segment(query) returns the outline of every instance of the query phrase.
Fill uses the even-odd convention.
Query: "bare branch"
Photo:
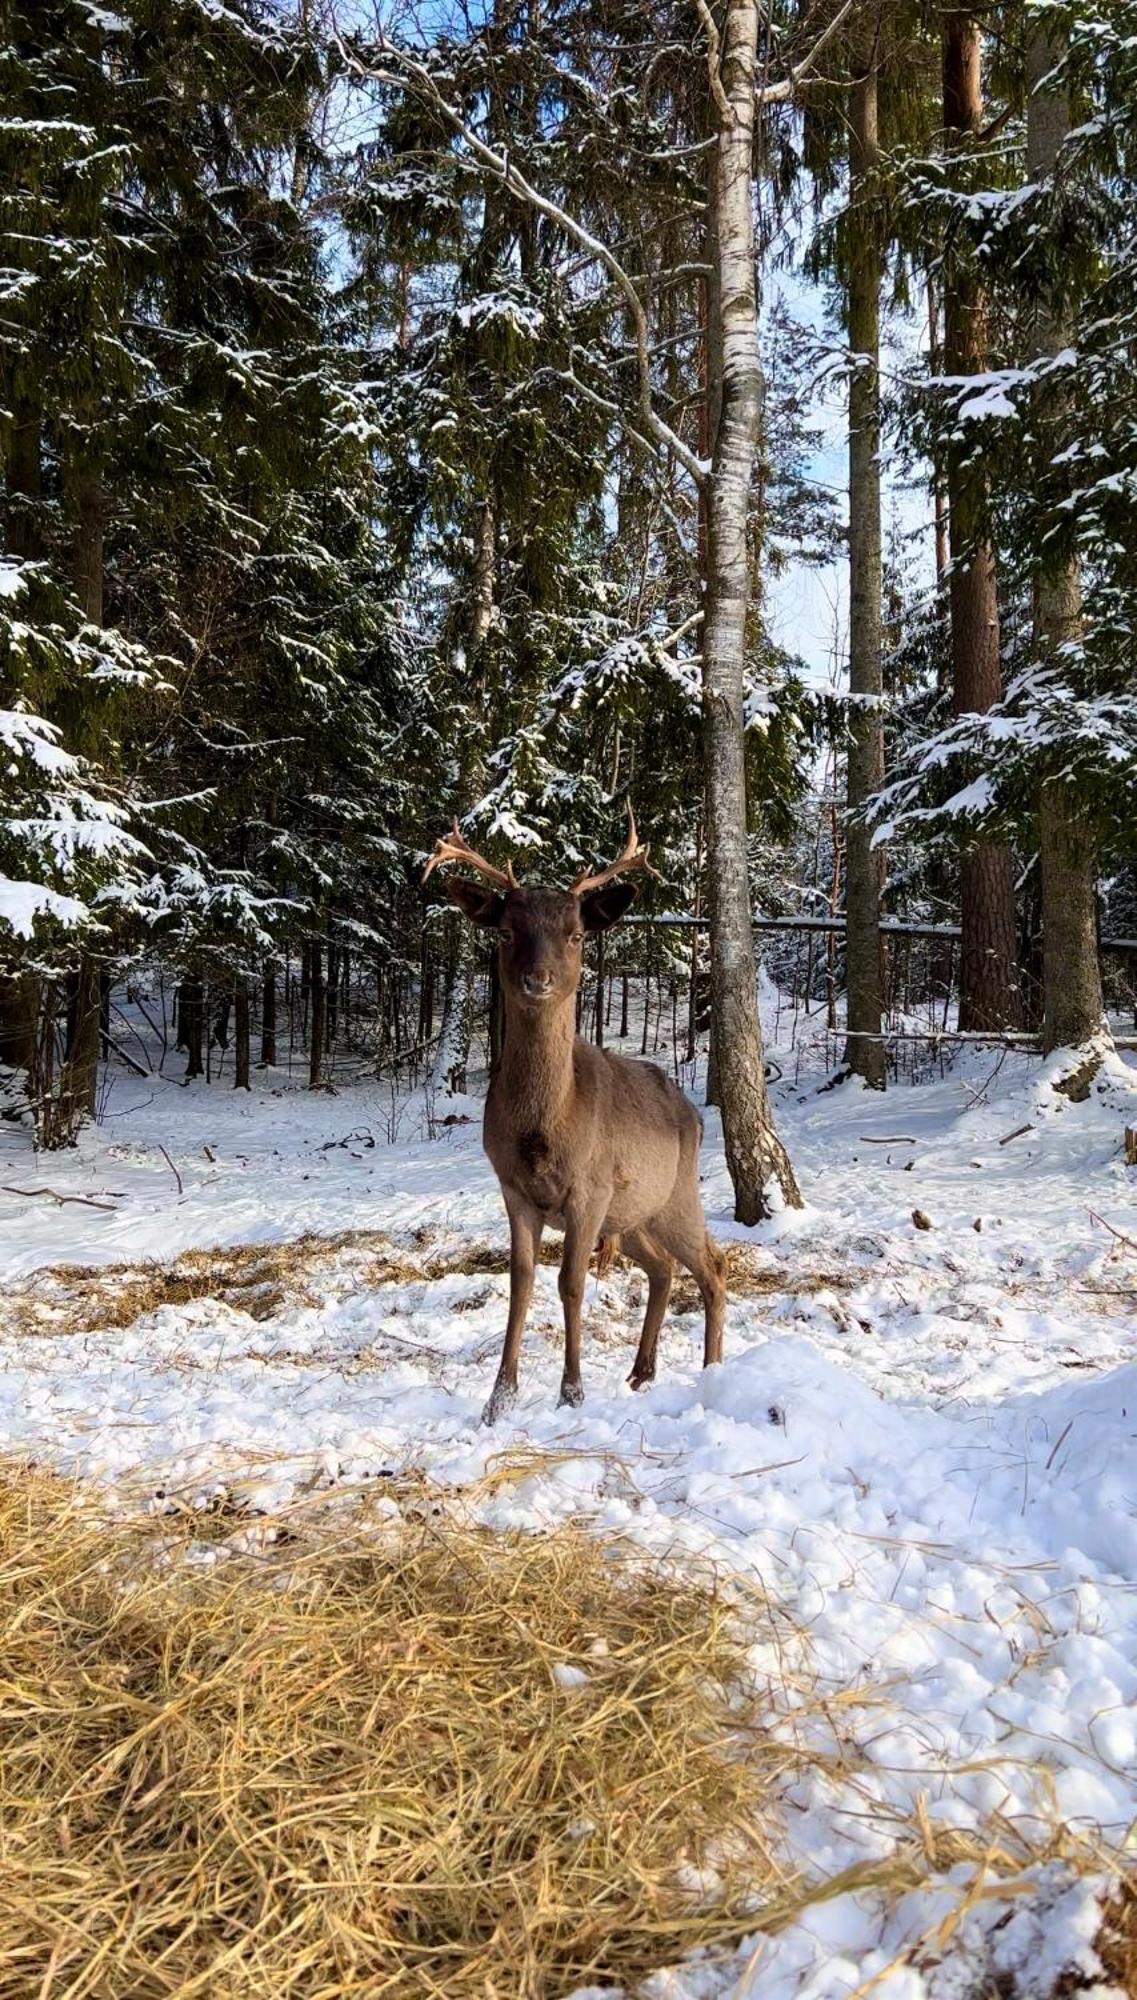
[[[724,125],[730,127],[735,121],[734,111],[723,85],[720,62],[720,36],[708,0],[695,0],[696,8],[707,37],[707,65],[709,82],[712,96]]]
[[[760,106],[785,101],[792,97],[799,84],[806,80],[854,7],[856,0],[844,0],[837,12],[815,42],[809,52],[797,66],[790,68],[785,78],[774,84],[764,86],[756,92],[756,103]]]
[[[706,614],[700,609],[689,616],[676,627],[655,642],[662,649],[667,649],[676,645],[690,632],[703,623]]]

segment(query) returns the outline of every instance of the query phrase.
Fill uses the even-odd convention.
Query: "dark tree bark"
[[[250,1013],[248,981],[243,975],[236,979],[234,993],[234,1049],[235,1063],[234,1088],[249,1090],[251,1061],[250,1040]]]
[[[934,519],[934,546],[937,589],[942,590],[945,583],[948,564],[948,530],[941,451],[937,446],[933,451],[932,465],[933,473],[932,480]],[[929,341],[929,363],[931,374],[936,377],[943,373],[943,350],[940,335],[939,311],[933,275],[930,269],[926,275],[926,286]]]
[[[997,580],[994,551],[985,528],[986,480],[982,466],[967,462],[971,454],[956,444],[947,453],[951,561],[950,604],[954,714],[986,711],[1002,698]],[[985,1031],[1019,1028],[1022,1016],[1017,967],[1013,856],[1005,842],[977,842],[961,855],[960,1028]],[[961,153],[982,130],[981,31],[978,18],[966,7],[953,9],[942,16],[943,108],[948,147]],[[988,311],[984,289],[965,259],[948,254],[944,280],[945,371],[952,376],[980,374],[989,366]]]
[[[1043,913],[1044,1051],[1084,1045],[1102,1030],[1104,1012],[1098,953],[1095,878],[1096,840],[1069,786],[1053,778],[1042,785],[1039,809],[1041,888]]]
[[[326,1048],[329,1053],[334,1045],[338,1029],[340,998],[340,953],[335,947],[329,946],[327,966],[326,1021]]]
[[[104,545],[107,510],[107,498],[100,479],[90,468],[76,465],[68,470],[65,483],[68,501],[73,516],[72,569],[77,599],[89,624],[103,624],[104,596]]]
[[[849,394],[850,715],[847,758],[846,914],[847,1016],[846,1067],[873,1088],[884,1088],[886,1074],[883,1027],[882,955],[880,917],[885,859],[862,815],[868,800],[882,787],[884,771],[882,716],[882,571],[879,355],[883,241],[874,210],[874,180],[880,164],[876,65],[872,58],[850,96],[849,133],[850,210],[854,219],[848,281],[848,329],[852,360]]]
[[[215,1045],[224,1051],[229,1047],[229,1027],[233,1006],[233,998],[231,992],[225,992],[221,996],[217,1004],[210,1037],[210,1046]]]
[[[309,1042],[309,1088],[314,1089],[320,1088],[323,1082],[323,1064],[326,1024],[326,990],[322,947],[318,942],[309,946],[309,972],[311,1003],[311,1022]]]
[[[0,975],[0,1063],[30,1073],[36,1061],[37,1019],[39,1000],[39,983],[31,974]]]
[[[23,560],[36,560],[43,554],[43,534],[40,506],[42,499],[42,467],[41,448],[42,414],[38,404],[25,397],[15,398],[5,469],[5,481],[7,505],[7,547],[12,555]]]
[[[204,992],[200,978],[182,981],[178,991],[178,1046],[187,1052],[186,1080],[195,1078],[203,1074],[204,1036]]]
[[[747,620],[751,595],[749,515],[763,392],[759,358],[752,187],[758,15],[757,0],[727,0],[721,39],[722,102],[713,105],[714,143],[709,162],[714,277],[708,291],[716,320],[712,345],[721,356],[721,388],[707,496],[707,558],[703,637],[704,742],[707,807],[707,849],[713,1007],[716,1025],[717,1076],[727,1162],[735,1194],[735,1219],[752,1224],[768,1213],[767,1183],[776,1177],[786,1203],[801,1205],[790,1161],[776,1133],[766,1088],[749,888],[743,694]]]
[[[94,1117],[96,1112],[102,1002],[101,968],[89,953],[83,953],[77,970],[68,980],[67,1028],[64,1063],[60,1073],[58,1134],[64,1144],[73,1141],[81,1125]]]
[[[434,956],[425,927],[422,936],[420,963],[420,1002],[419,1039],[424,1044],[430,1040],[433,1034],[435,998],[435,967]]]
[[[275,1067],[277,1060],[277,979],[275,969],[269,967],[264,974],[262,993],[261,1041],[260,1062],[263,1067]]]
[[[6,534],[8,552],[19,560],[37,560],[43,553],[42,524],[39,509],[42,496],[41,448],[41,414],[38,406],[24,398],[15,399],[5,463]],[[37,1066],[37,1024],[41,1001],[40,982],[32,974],[0,974],[0,1061],[27,1073],[30,1083]]]
[[[1073,786],[1056,774],[1043,781],[1039,802],[1039,844],[1042,909],[1044,997],[1043,1049],[1080,1046],[1101,1032],[1104,1012],[1096,929],[1096,837]],[[1070,126],[1070,105],[1064,90],[1042,89],[1061,52],[1059,33],[1046,15],[1035,16],[1027,47],[1028,114],[1026,171],[1032,184],[1047,180],[1053,173]],[[1074,551],[1041,572],[1035,586],[1034,633],[1036,653],[1045,660],[1082,637],[1082,600],[1079,559]],[[1053,355],[1070,344],[1070,313],[1043,300],[1037,310],[1035,347],[1039,355]],[[1053,386],[1047,416],[1057,450],[1068,426],[1067,396],[1060,385]]]

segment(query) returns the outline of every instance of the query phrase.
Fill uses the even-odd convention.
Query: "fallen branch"
[[[865,1143],[879,1145],[896,1145],[901,1144],[914,1145],[918,1143],[917,1139],[911,1135],[894,1135],[882,1137],[874,1137],[867,1135],[859,1135],[858,1143]]]
[[[1036,1129],[1033,1123],[1027,1122],[999,1139],[998,1144],[1004,1146],[1020,1136],[1030,1133]]]
[[[64,1194],[45,1186],[29,1189],[3,1184],[0,1191],[27,1198],[43,1197],[53,1199],[59,1206],[68,1203],[86,1206],[115,1213],[114,1202],[70,1194]]]
[[[159,1149],[163,1155],[175,1179],[179,1196],[184,1193],[183,1181],[179,1171],[173,1161],[164,1145],[159,1144]]]
[[[1103,1217],[1091,1209],[1088,1213],[1091,1221],[1103,1227],[1117,1240],[1129,1249],[1137,1253],[1137,1241],[1117,1229]]]
[[[127,1053],[106,1030],[100,1030],[104,1056],[109,1049],[133,1072],[146,1080],[153,1073]]]

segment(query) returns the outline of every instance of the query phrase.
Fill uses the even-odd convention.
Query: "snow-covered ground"
[[[432,1106],[369,1082],[314,1096],[280,1078],[251,1094],[116,1074],[101,1124],[72,1155],[34,1158],[23,1135],[0,1128],[0,1262],[8,1308],[0,1349],[0,1447],[50,1456],[110,1482],[192,1497],[221,1482],[271,1504],[317,1473],[340,1481],[415,1467],[496,1524],[534,1527],[582,1517],[664,1552],[694,1551],[769,1594],[780,1640],[754,1647],[774,1724],[827,1751],[786,1799],[790,1857],[819,1880],[953,1826],[1010,1848],[1058,1829],[1118,1848],[1132,1841],[1137,1777],[1137,1172],[1124,1166],[1123,1127],[1137,1123],[1137,1071],[1112,1057],[1083,1105],[1056,1096],[1037,1058],[969,1051],[943,1079],[888,1092],[819,1091],[820,1071],[777,1091],[778,1114],[808,1205],[751,1232],[734,1226],[716,1122],[708,1118],[704,1195],[714,1231],[738,1244],[722,1369],[700,1372],[701,1317],[680,1289],[661,1344],[659,1381],[637,1397],[624,1385],[644,1300],[641,1275],[620,1269],[589,1285],[583,1409],[557,1409],[560,1321],[553,1266],[540,1270],[516,1411],[492,1433],[478,1422],[497,1359],[506,1295],[504,1212],[481,1151],[476,1102]],[[830,2000],[869,1990],[887,2000],[960,2000],[990,1988],[1042,2000],[1069,1966],[1092,1984],[1097,1905],[1084,1883],[1036,1869],[1031,1894],[958,1906],[977,1871],[962,1861],[954,1873],[889,1907],[849,1887],[774,1939],[753,1938],[729,1967],[678,1969],[657,1984],[669,2000]],[[305,1245],[267,1292],[159,1304],[124,1326],[52,1332],[51,1314],[70,1312],[75,1289],[50,1266],[164,1263],[195,1247],[289,1242],[303,1236],[341,1240]],[[509,1479],[486,1477],[523,1452]]]

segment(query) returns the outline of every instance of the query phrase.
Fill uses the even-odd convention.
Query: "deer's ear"
[[[623,883],[611,885],[587,895],[581,899],[581,916],[585,930],[590,933],[606,931],[621,919],[635,901],[637,892],[634,884]]]
[[[446,882],[446,891],[450,900],[477,926],[497,928],[504,909],[504,900],[502,896],[474,881],[460,876],[449,876]]]

